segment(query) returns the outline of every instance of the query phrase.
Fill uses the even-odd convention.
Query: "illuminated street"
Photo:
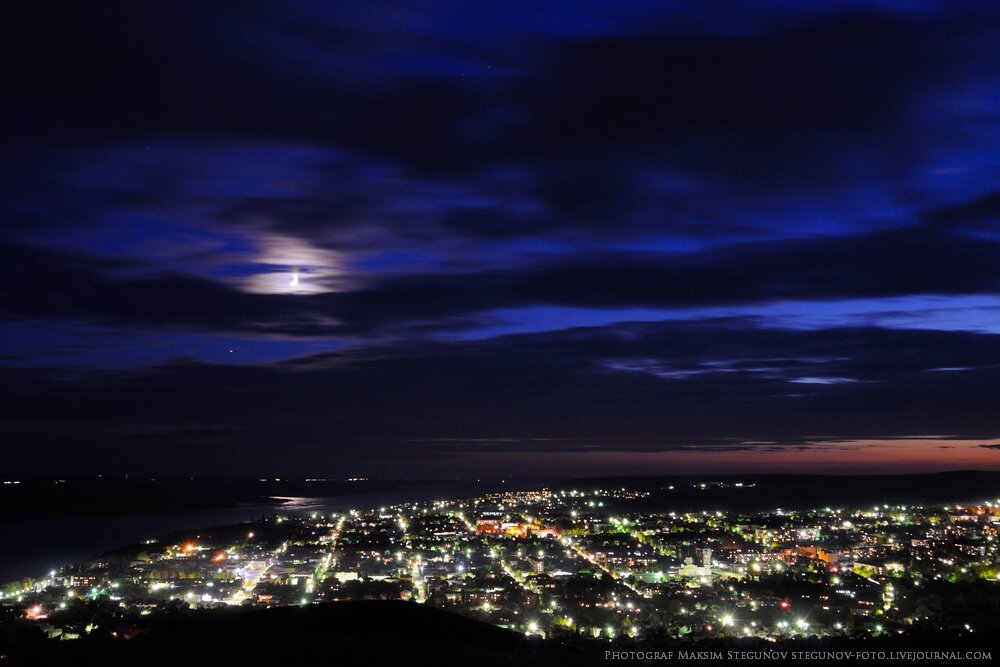
[[[415,503],[330,515],[279,515],[259,523],[219,528],[120,549],[95,562],[66,566],[42,579],[7,584],[0,603],[21,613],[26,622],[40,624],[50,637],[70,638],[102,629],[73,623],[87,609],[114,605],[115,614],[140,626],[142,618],[176,608],[304,605],[360,599],[409,600],[447,609],[527,634],[548,637],[580,635],[595,639],[660,636],[691,640],[714,637],[753,637],[770,640],[818,635],[869,636],[904,635],[922,628],[946,628],[972,636],[976,631],[974,618],[955,626],[935,609],[934,597],[954,589],[992,597],[1000,584],[997,541],[1000,507],[992,501],[970,506],[931,507],[883,505],[864,510],[826,509],[753,513],[629,511],[648,491],[563,489],[492,494],[456,500]]]

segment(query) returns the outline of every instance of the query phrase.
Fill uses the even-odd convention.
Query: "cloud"
[[[948,206],[944,206],[928,213],[927,219],[932,222],[945,225],[962,226],[970,223],[995,222],[1000,218],[1000,192],[989,192],[968,201]]]
[[[251,294],[219,281],[181,275],[115,276],[106,261],[11,245],[2,246],[4,287],[0,292],[0,313],[13,317],[90,319],[105,323],[193,327],[197,329],[263,331],[293,335],[348,334],[471,316],[495,309],[544,304],[584,307],[694,307],[711,305],[929,294],[947,295],[984,294],[1000,292],[1000,271],[996,244],[928,224],[850,237],[747,245],[683,258],[628,254],[568,258],[511,270],[366,276],[341,269],[347,289],[309,295]]]
[[[186,275],[155,274],[142,276],[143,267],[134,263],[73,255],[38,248],[0,243],[0,317],[7,319],[59,319],[87,321],[129,327],[180,327],[186,330],[231,330],[295,332],[299,326],[308,329],[317,324],[312,317],[298,306],[295,297],[247,293],[223,284]]]
[[[9,81],[16,127],[33,126],[54,139],[68,132],[119,139],[171,135],[311,143],[336,146],[429,173],[462,173],[507,164],[533,164],[557,178],[543,187],[555,209],[576,204],[562,194],[562,169],[597,155],[612,165],[619,163],[623,151],[666,158],[678,164],[728,177],[796,180],[825,173],[843,153],[844,141],[876,145],[884,154],[902,145],[896,129],[917,94],[946,79],[961,51],[951,45],[980,34],[991,25],[991,16],[956,13],[935,20],[898,14],[803,15],[759,28],[755,34],[733,34],[723,26],[653,31],[663,23],[635,20],[624,35],[580,34],[554,39],[545,35],[490,50],[439,34],[413,36],[387,24],[352,22],[348,16],[323,13],[306,20],[289,8],[264,4],[231,11],[221,7],[196,11],[180,6],[151,9],[131,3],[111,3],[95,11],[30,9],[11,18],[8,52],[16,65]],[[437,68],[405,68],[406,55],[394,61],[378,49],[388,42],[442,54]],[[572,178],[577,195],[588,196],[588,175]],[[605,184],[614,171],[607,169],[596,182]],[[214,37],[225,26],[225,40]]]
[[[5,7],[0,215],[0,317],[3,328],[0,373],[0,414],[18,421],[16,437],[50,452],[92,451],[144,459],[209,451],[220,470],[243,453],[260,463],[281,443],[304,466],[315,460],[452,458],[476,451],[732,451],[919,433],[996,437],[996,300],[1000,292],[999,130],[998,15],[993,8],[930,2],[919,7],[735,3],[723,13],[698,3],[549,6],[513,1],[494,11],[459,4],[433,14],[404,2],[339,11],[282,3],[64,6],[42,2]]]
[[[397,461],[400,468],[422,456],[450,456],[502,442],[536,451],[677,451],[693,447],[731,447],[767,441],[769,447],[807,447],[816,442],[896,437],[907,434],[941,433],[964,438],[996,438],[1000,431],[990,392],[1000,377],[994,362],[1000,349],[997,337],[962,333],[848,329],[807,332],[752,329],[738,322],[623,325],[459,343],[411,343],[351,349],[262,366],[211,365],[189,360],[133,371],[0,370],[0,414],[8,436],[18,438],[22,458],[41,448],[58,457],[86,446],[151,467],[163,455],[196,456],[208,466],[221,466],[238,451],[241,467],[265,466],[277,444],[290,461],[333,469],[343,456],[357,462]],[[705,371],[677,379],[608,368],[607,359],[655,360],[665,367]],[[824,375],[857,378],[857,383],[793,384],[796,378]],[[926,369],[946,364],[969,366],[971,371],[926,374]],[[178,431],[135,429],[134,424],[172,424]],[[200,426],[214,424],[211,434]]]

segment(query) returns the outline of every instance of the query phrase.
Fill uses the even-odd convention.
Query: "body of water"
[[[420,486],[384,491],[333,497],[274,498],[272,503],[247,504],[232,507],[176,512],[61,519],[0,520],[0,583],[26,577],[38,577],[67,564],[86,562],[104,552],[118,547],[164,536],[174,531],[254,521],[276,513],[342,512],[351,509],[366,509],[403,502],[425,501],[470,496],[505,487],[465,486]]]

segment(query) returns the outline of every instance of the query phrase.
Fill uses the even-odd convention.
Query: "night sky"
[[[995,2],[547,2],[414,3],[4,2],[0,264],[0,474],[411,476],[423,477],[760,471],[879,472],[1000,467],[1000,9]]]

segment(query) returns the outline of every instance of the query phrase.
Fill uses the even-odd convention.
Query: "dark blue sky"
[[[2,225],[0,229],[0,416],[6,468],[18,472],[453,475],[776,469],[890,470],[1000,466],[1000,346],[1000,12],[992,2],[660,2],[623,3],[87,3],[10,3],[3,8]]]

